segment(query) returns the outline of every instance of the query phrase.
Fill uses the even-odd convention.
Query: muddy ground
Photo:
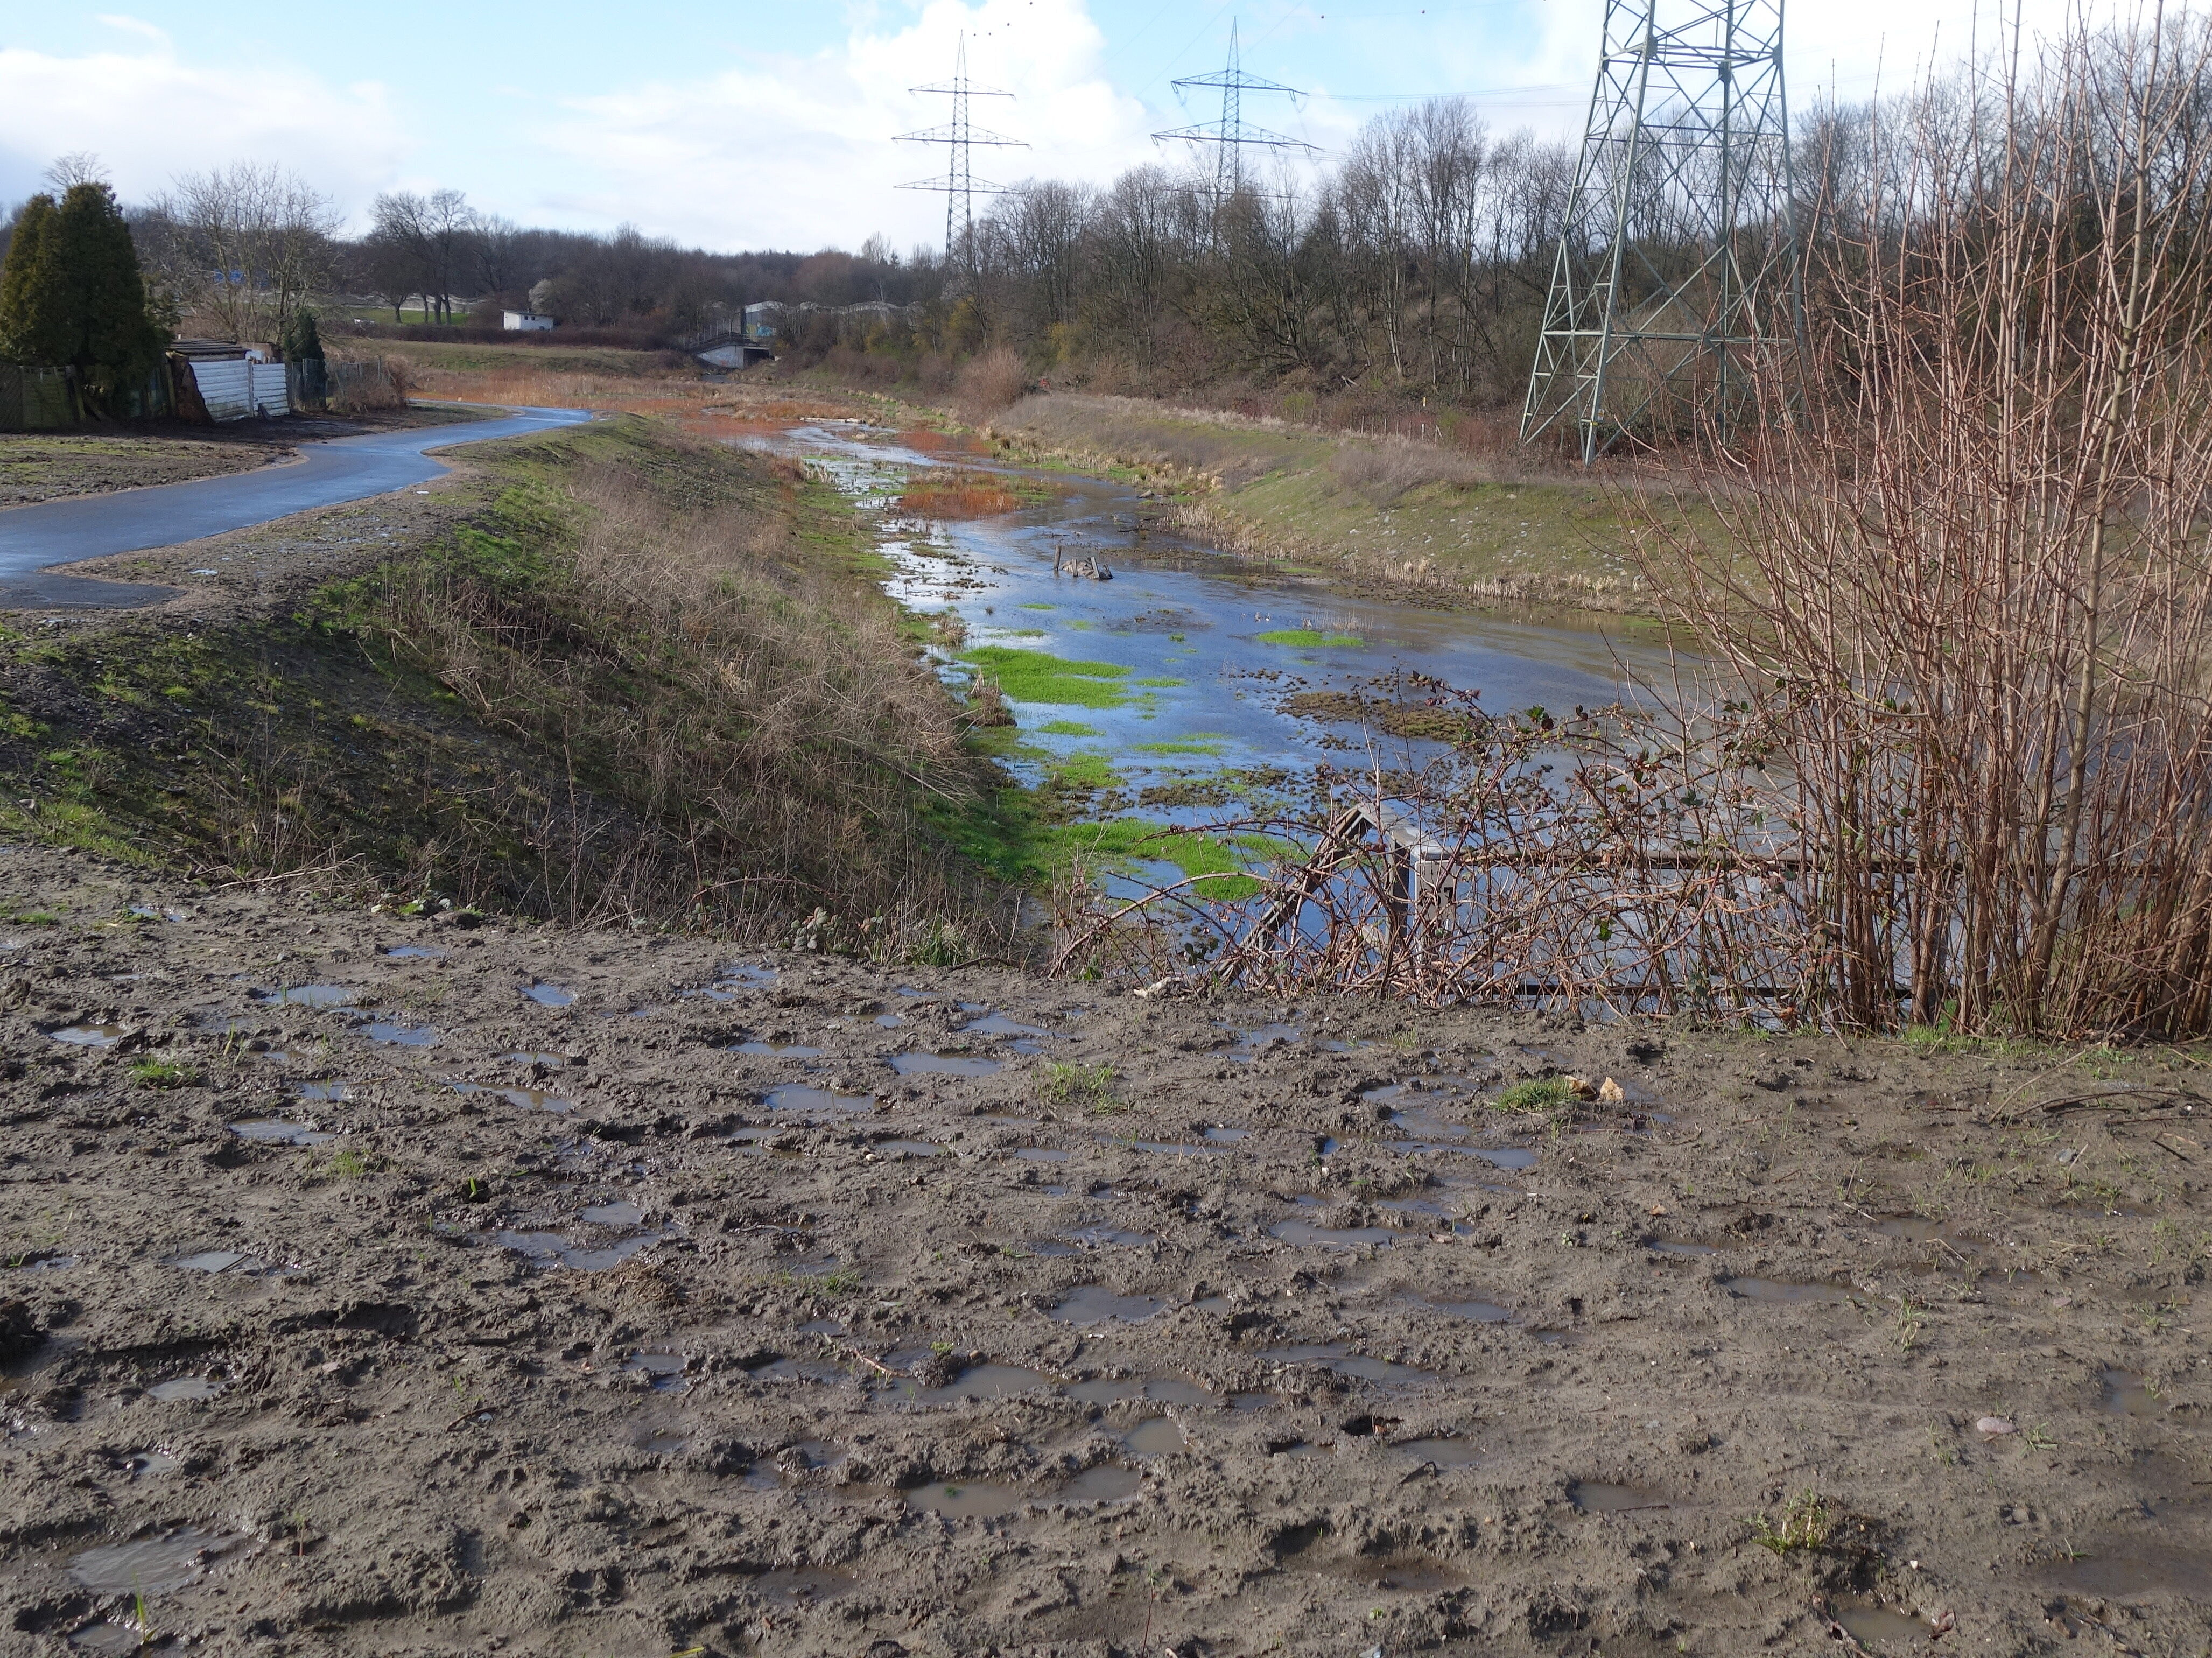
[[[1790,1653],[1894,1651],[2204,1653],[2212,1641],[2212,1389],[2201,1332],[2211,1151],[2193,1055],[1928,1051],[1899,1044],[1598,1028],[1508,1012],[1158,1000],[983,968],[901,969],[635,932],[568,932],[345,908],[289,888],[164,885],[85,854],[10,848],[0,861],[0,1651],[640,1654]],[[1624,1099],[1544,1116],[1490,1108],[1505,1084],[1564,1072],[1614,1080]]]

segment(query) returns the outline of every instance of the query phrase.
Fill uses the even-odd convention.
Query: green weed
[[[1040,1102],[1049,1107],[1104,1112],[1127,1108],[1115,1097],[1115,1069],[1109,1064],[1085,1065],[1079,1062],[1047,1061],[1037,1072],[1037,1093]]]
[[[195,1069],[180,1062],[149,1057],[131,1065],[129,1073],[133,1085],[144,1088],[173,1089],[199,1085],[202,1078]]]
[[[1565,1080],[1556,1078],[1525,1079],[1505,1087],[1492,1102],[1492,1109],[1511,1113],[1555,1113],[1571,1106],[1575,1096]]]
[[[1752,1542],[1784,1558],[1795,1553],[1817,1552],[1826,1545],[1835,1527],[1837,1516],[1830,1505],[1815,1490],[1808,1488],[1794,1497],[1784,1509],[1779,1526],[1771,1523],[1764,1511],[1747,1522],[1753,1528]]]

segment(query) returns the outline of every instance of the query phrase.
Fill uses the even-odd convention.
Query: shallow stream
[[[888,592],[915,613],[956,613],[963,639],[936,649],[948,676],[964,680],[973,662],[1000,680],[1019,723],[1003,757],[1019,780],[1034,786],[1056,773],[1097,785],[1094,814],[1185,823],[1214,821],[1288,787],[1322,761],[1363,769],[1369,759],[1362,728],[1296,717],[1280,706],[1294,692],[1359,693],[1401,667],[1481,693],[1482,707],[1498,714],[1604,706],[1623,696],[1631,677],[1661,672],[1665,654],[1591,616],[1586,627],[1441,610],[1340,592],[1321,573],[1229,556],[1142,523],[1147,499],[1131,485],[1091,477],[1014,467],[976,451],[925,453],[888,429],[857,422],[818,422],[758,441],[817,465],[858,503],[878,513]],[[1050,491],[1039,503],[994,516],[928,522],[903,516],[893,503],[912,473],[951,466],[998,474],[1016,488]],[[1097,558],[1114,573],[1109,581],[1054,573],[1055,556],[1066,564]],[[1386,738],[1382,764],[1402,759],[1404,746]]]

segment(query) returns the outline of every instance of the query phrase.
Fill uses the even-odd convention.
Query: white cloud
[[[121,14],[99,14],[94,20],[110,28],[142,36],[165,46],[171,43],[171,38],[167,31],[147,21]]]
[[[164,45],[145,50],[59,57],[23,49],[0,50],[0,197],[18,197],[41,185],[39,176],[55,155],[76,150],[96,151],[111,169],[118,193],[128,202],[159,193],[176,173],[243,160],[280,162],[351,207],[385,184],[410,147],[384,88],[371,82],[337,88],[296,67],[266,59],[210,67],[185,64]]]
[[[1004,184],[1032,176],[1103,180],[1157,154],[1148,139],[1153,122],[1142,103],[1114,89],[1097,68],[1104,41],[1082,0],[934,0],[908,26],[884,33],[860,21],[839,48],[811,57],[762,61],[697,81],[671,81],[574,102],[540,127],[538,141],[566,159],[574,183],[516,211],[610,223],[625,220],[686,240],[723,247],[853,246],[877,228],[901,245],[942,240],[945,197],[896,186],[945,172],[943,147],[891,143],[894,135],[945,123],[951,100],[911,94],[909,88],[950,80],[959,33],[967,31],[970,78],[1018,94],[973,100],[974,124],[1028,142],[1030,149],[976,149],[975,173]]]

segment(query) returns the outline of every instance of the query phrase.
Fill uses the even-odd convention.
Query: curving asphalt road
[[[300,459],[242,473],[91,496],[72,497],[0,512],[0,607],[137,605],[158,601],[175,590],[56,574],[50,567],[118,553],[173,545],[267,522],[290,514],[400,489],[437,477],[448,468],[426,452],[588,422],[587,410],[523,408],[503,418],[468,425],[414,428],[303,443]]]

